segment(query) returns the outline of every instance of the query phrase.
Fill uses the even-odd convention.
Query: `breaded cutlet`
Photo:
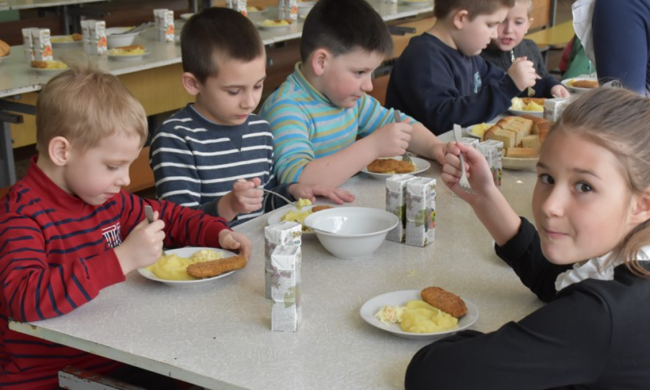
[[[224,273],[243,268],[247,265],[247,260],[245,256],[240,255],[231,257],[192,264],[187,267],[187,271],[188,275],[198,278],[204,278],[213,277]]]
[[[326,205],[319,205],[311,208],[312,213],[313,213],[324,210],[332,208],[332,206]]]
[[[400,173],[409,173],[415,171],[415,166],[411,163],[406,162],[388,158],[390,159],[377,159],[372,162],[367,168],[369,172],[378,173],[387,173],[391,172]]]
[[[459,318],[463,316],[467,313],[467,308],[465,302],[458,296],[439,287],[429,287],[421,290],[421,296],[424,301],[432,306],[449,314],[454,317]]]

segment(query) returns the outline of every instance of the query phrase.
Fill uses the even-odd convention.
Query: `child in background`
[[[278,186],[273,170],[274,141],[269,124],[253,112],[260,100],[266,73],[266,59],[264,46],[255,27],[249,19],[234,10],[223,8],[209,8],[190,18],[183,28],[181,39],[183,66],[182,83],[187,92],[196,97],[196,101],[166,120],[153,137],[150,152],[150,162],[155,176],[157,197],[185,206],[200,209],[211,215],[223,217],[235,225],[286,204],[281,198],[264,193],[259,187],[275,191],[290,199],[305,198],[314,201],[316,196],[325,196],[339,204],[354,201],[354,196],[346,191],[325,186],[293,183]]]
[[[548,73],[546,65],[538,46],[534,41],[524,38],[533,20],[530,16],[534,0],[516,0],[514,7],[509,10],[507,16],[497,29],[497,38],[492,41],[486,50],[481,52],[481,57],[506,71],[515,62],[516,58],[524,57],[532,61],[539,78],[531,90],[527,89],[521,93],[519,97],[559,97],[564,98],[569,97],[570,93],[557,79]]]
[[[390,157],[404,154],[407,149],[427,158],[443,162],[445,145],[421,124],[403,114],[401,123],[396,123],[394,112],[386,109],[375,99],[367,94],[372,90],[372,72],[383,63],[384,56],[392,51],[392,39],[386,25],[377,12],[364,0],[319,0],[311,11],[304,24],[300,50],[302,62],[296,64],[294,73],[265,101],[260,113],[271,125],[276,143],[275,170],[281,182],[319,183],[334,186],[341,184],[379,157]]]
[[[511,105],[511,100],[527,88],[534,86],[537,75],[532,62],[524,57],[516,59],[507,72],[486,61],[479,55],[497,35],[496,30],[514,4],[514,0],[436,0],[434,10],[437,21],[431,29],[420,36],[412,38],[393,68],[387,89],[386,106],[401,110],[419,120],[438,135],[452,129],[454,124],[465,126],[488,121],[507,110]]]
[[[96,297],[103,288],[125,281],[125,275],[133,270],[153,264],[160,258],[163,247],[202,246],[238,250],[247,257],[251,254],[251,243],[244,235],[230,231],[223,219],[169,203],[142,199],[123,190],[129,183],[129,167],[138,156],[147,138],[147,123],[144,109],[115,76],[102,73],[86,64],[75,66],[49,81],[38,96],[36,121],[38,156],[33,159],[25,177],[16,183],[0,202],[0,282],[3,286],[0,298],[0,386],[3,390],[18,389],[58,389],[58,371],[69,365],[101,374],[112,372],[120,367],[121,375],[129,376],[128,369],[138,370],[114,361],[9,330],[9,318],[25,322],[37,321],[66,314]],[[141,378],[139,386],[147,384],[157,388],[174,388],[169,378],[139,370],[135,377]],[[154,210],[154,222],[148,223],[143,211],[148,203]]]
[[[443,170],[443,179],[455,194],[467,201],[495,240],[497,254],[512,267],[523,283],[548,304],[517,322],[510,322],[494,332],[484,334],[474,331],[464,331],[423,348],[415,355],[406,372],[406,389],[429,389],[433,386],[443,389],[519,390],[524,389],[618,389],[645,390],[650,388],[650,339],[645,336],[650,326],[650,312],[646,309],[650,295],[650,161],[646,156],[650,141],[650,106],[647,99],[624,89],[601,88],[586,94],[567,107],[559,121],[554,125],[541,149],[532,204],[535,226],[515,213],[494,183],[488,166],[483,156],[472,148],[459,144],[451,149]],[[472,194],[463,191],[459,185],[459,152],[465,154]]]

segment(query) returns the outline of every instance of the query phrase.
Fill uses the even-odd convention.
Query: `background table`
[[[64,316],[30,324],[10,322],[11,329],[131,364],[213,389],[243,388],[273,390],[298,389],[401,389],[408,362],[417,350],[428,343],[399,338],[365,323],[359,315],[359,309],[365,301],[383,293],[401,290],[416,290],[435,285],[456,293],[474,303],[480,311],[479,319],[472,329],[492,331],[508,321],[520,319],[541,305],[540,301],[520,283],[513,271],[494,254],[492,240],[466,203],[454,195],[438,179],[435,242],[424,248],[386,241],[371,258],[356,260],[339,260],[324,250],[316,239],[303,241],[302,284],[302,322],[297,333],[271,332],[271,301],[265,298],[263,240],[264,216],[234,229],[247,234],[253,243],[254,253],[245,269],[201,287],[174,288],[145,279],[135,272],[128,276],[126,282],[107,288],[93,301]],[[502,191],[517,212],[529,217],[531,196],[536,177],[533,172],[504,171]],[[385,208],[385,182],[360,174],[343,185],[357,196],[354,206]],[[423,175],[438,178],[441,170],[435,165]]]

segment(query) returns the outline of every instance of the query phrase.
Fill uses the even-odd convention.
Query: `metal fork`
[[[459,183],[464,190],[471,190],[470,184],[467,178],[467,175],[465,165],[464,157],[462,153],[459,154],[461,169],[461,178]],[[454,124],[453,127],[454,136],[457,143],[460,143],[462,138],[461,127],[460,125]]]
[[[258,186],[257,189],[261,190],[268,193],[276,196],[284,200],[285,201],[289,204],[295,206],[293,207],[297,207],[297,203],[298,202],[289,200],[288,198],[274,191],[269,190],[262,187],[263,186]]]
[[[153,211],[152,207],[149,205],[145,205],[144,207],[144,211],[147,221],[150,223],[154,222],[154,218]],[[168,256],[166,252],[163,249],[162,255],[164,256]]]
[[[409,155],[408,156],[408,152],[405,152],[402,156],[402,161],[405,162],[412,164],[414,164],[413,163]],[[399,111],[398,110],[394,110],[395,123],[400,123],[401,121],[401,116]]]

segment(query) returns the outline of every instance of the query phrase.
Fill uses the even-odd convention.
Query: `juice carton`
[[[277,246],[271,255],[272,266],[275,271],[272,283],[272,297],[274,302],[272,308],[271,318],[273,331],[296,331],[301,318],[300,279],[301,255],[301,246]]]
[[[89,28],[90,44],[89,46],[90,50],[90,54],[95,55],[101,55],[106,53],[107,51],[106,25],[105,21],[99,20],[94,20],[89,23]]]
[[[399,242],[403,242],[405,237],[406,209],[406,183],[416,177],[408,174],[397,174],[386,179],[386,211],[393,213],[399,218],[400,222],[397,226],[388,232],[386,239],[392,241]]]
[[[265,239],[265,294],[266,298],[272,299],[272,289],[273,279],[276,277],[277,271],[272,264],[271,255],[277,247],[300,247],[302,242],[302,225],[298,223],[290,221],[284,221],[282,222],[265,227],[264,231]]]
[[[484,155],[490,167],[493,177],[495,184],[497,187],[501,186],[502,178],[502,169],[503,165],[502,161],[503,155],[503,142],[495,140],[488,140],[478,143],[477,149]]]
[[[53,56],[52,47],[50,39],[50,29],[32,29],[31,31],[34,50],[34,60],[41,61],[53,61]]]
[[[35,59],[34,52],[34,41],[32,37],[32,30],[40,31],[38,28],[24,28],[22,30],[23,42],[23,46],[24,56],[26,63],[30,64]]]
[[[435,237],[436,195],[436,179],[419,177],[406,182],[406,232],[405,241],[407,245],[423,247],[434,241]]]

